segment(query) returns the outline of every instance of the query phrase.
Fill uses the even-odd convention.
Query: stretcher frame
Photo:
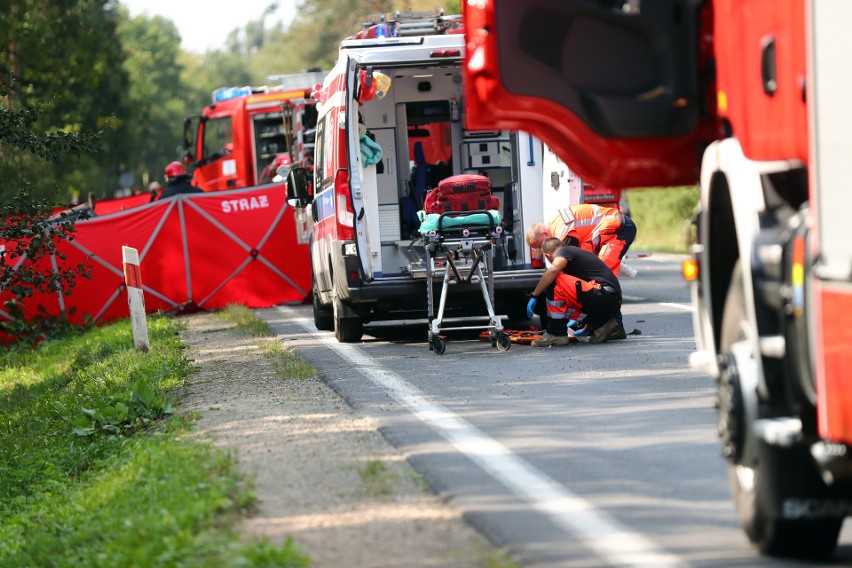
[[[502,228],[489,210],[480,211],[450,212],[442,213],[438,219],[437,227],[423,235],[426,240],[426,276],[429,349],[440,355],[445,354],[447,341],[446,336],[441,335],[441,331],[479,329],[484,326],[468,326],[442,327],[449,286],[456,284],[478,283],[487,309],[489,320],[485,327],[492,345],[505,352],[512,346],[509,337],[503,330],[501,319],[494,311],[493,250],[496,239],[502,238]],[[445,218],[466,216],[480,213],[487,214],[489,221],[487,225],[481,223],[444,226]],[[442,285],[437,315],[434,310],[433,283],[436,269],[443,269]],[[467,260],[471,265],[460,269],[457,260]],[[435,260],[443,257],[443,267],[436,265]]]

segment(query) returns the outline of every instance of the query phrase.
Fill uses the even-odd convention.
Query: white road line
[[[627,301],[640,303],[642,302],[646,302],[661,306],[673,308],[686,311],[694,312],[695,308],[689,304],[684,304],[664,302],[652,302],[647,299],[648,298],[625,295],[624,294],[623,299]]]
[[[317,331],[310,320],[299,316],[291,308],[279,307],[283,311],[288,312],[291,320],[336,352],[369,380],[381,388],[410,412],[427,424],[451,444],[514,494],[526,500],[565,530],[581,538],[585,544],[610,565],[632,567],[686,567],[687,563],[661,549],[647,538],[626,528],[605,512],[597,509],[591,502],[574,494],[474,426],[439,404],[428,400],[423,394],[400,376],[384,367],[355,345],[339,343],[330,333]]]
[[[658,302],[657,305],[659,305],[692,312],[695,308],[691,305],[674,303],[662,302]]]

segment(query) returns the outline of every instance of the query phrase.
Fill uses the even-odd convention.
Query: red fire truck
[[[696,221],[697,237],[684,273],[693,279],[694,321],[697,352],[691,362],[708,370],[718,383],[718,428],[739,523],[763,553],[811,557],[831,555],[844,518],[852,513],[852,240],[844,234],[852,204],[852,116],[847,107],[852,77],[844,45],[852,15],[852,3],[841,0],[620,0],[607,2],[532,0],[472,0],[464,2],[467,37],[465,88],[469,128],[523,128],[544,140],[586,181],[608,187],[638,187],[700,183],[700,211]]]
[[[326,73],[313,71],[294,75],[275,76],[275,86],[222,88],[214,91],[211,104],[205,107],[200,116],[187,117],[184,122],[184,153],[186,163],[193,166],[193,184],[207,191],[223,190],[254,186],[271,182],[275,174],[272,164],[277,156],[288,155],[282,162],[305,164],[306,156],[312,155],[311,136],[316,121],[316,110],[310,95],[316,85],[322,82]]]

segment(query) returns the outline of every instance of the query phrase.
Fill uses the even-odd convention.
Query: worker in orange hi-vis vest
[[[589,204],[578,204],[565,208],[561,208],[548,224],[539,223],[531,225],[526,232],[526,242],[532,248],[540,248],[545,239],[552,237],[560,239],[563,244],[575,246],[596,254],[618,278],[622,259],[635,239],[637,230],[633,220],[618,209]],[[583,324],[583,314],[577,313],[574,322],[574,329],[580,329]],[[621,335],[627,336],[623,330],[623,318],[620,309],[615,317],[622,329]]]
[[[526,236],[527,244],[533,248],[540,248],[543,241],[548,237],[559,238],[565,245],[573,245],[597,254],[612,271],[618,277],[622,259],[635,239],[637,230],[634,222],[617,208],[613,208],[590,204],[579,204],[559,209],[557,213],[547,224],[541,223],[533,224],[527,229]]]
[[[538,283],[527,306],[527,311],[531,318],[539,303],[546,304],[545,320],[546,331],[542,337],[532,342],[533,347],[548,347],[568,344],[570,340],[567,323],[575,312],[585,313],[590,336],[589,343],[600,343],[615,339],[626,338],[622,325],[614,318],[619,313],[622,300],[621,290],[618,280],[609,268],[593,253],[574,246],[565,246],[557,238],[551,237],[542,242],[542,252],[550,264]]]

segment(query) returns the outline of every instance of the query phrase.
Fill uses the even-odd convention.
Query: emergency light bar
[[[245,87],[230,87],[220,88],[213,91],[212,98],[213,102],[220,102],[232,99],[250,95],[252,94],[252,88],[247,86]]]

